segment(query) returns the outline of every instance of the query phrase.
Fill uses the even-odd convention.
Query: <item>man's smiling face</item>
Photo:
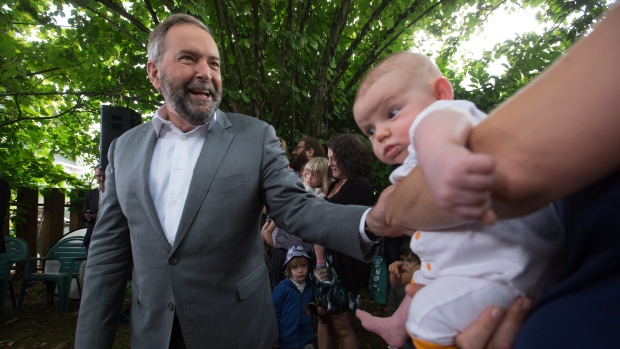
[[[219,52],[216,44],[211,35],[202,29],[192,24],[180,24],[170,28],[166,34],[164,45],[165,50],[162,54],[161,62],[155,63],[155,67],[151,66],[149,73],[152,83],[162,94],[168,106],[168,112],[170,119],[173,123],[180,117],[192,125],[197,126],[207,123],[213,116],[221,101],[222,95],[222,85]]]

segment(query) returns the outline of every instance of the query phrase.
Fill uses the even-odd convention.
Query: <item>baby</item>
[[[454,348],[454,337],[465,328],[489,305],[506,306],[519,295],[536,296],[553,283],[558,275],[557,259],[562,237],[562,227],[550,206],[522,218],[499,221],[492,226],[474,222],[439,231],[418,231],[413,234],[410,247],[420,258],[422,267],[413,274],[412,283],[425,284],[412,300],[408,295],[392,317],[380,319],[358,310],[357,314],[365,328],[379,334],[393,347],[404,344],[408,332],[417,348]],[[389,164],[403,164],[392,173],[390,180],[395,184],[420,163],[422,171],[433,189],[433,182],[442,175],[443,167],[464,159],[471,165],[465,173],[469,181],[487,186],[493,179],[493,162],[488,156],[470,153],[466,147],[466,140],[473,127],[486,117],[472,102],[454,99],[452,86],[428,57],[408,52],[401,52],[389,56],[369,72],[360,85],[354,106],[354,118],[359,127],[371,140],[375,154],[382,161]],[[496,220],[490,215],[484,222],[491,224]]]

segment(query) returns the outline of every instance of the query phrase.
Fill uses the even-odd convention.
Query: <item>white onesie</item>
[[[527,216],[516,219],[502,220],[491,226],[474,223],[439,231],[419,231],[412,236],[410,248],[420,257],[422,267],[412,275],[414,282],[427,285],[418,292],[411,303],[406,328],[413,337],[445,346],[454,345],[454,337],[463,330],[486,308],[491,305],[506,307],[519,295],[537,296],[557,279],[560,267],[559,260],[563,234],[561,224],[550,205]],[[411,171],[418,164],[413,140],[416,127],[431,112],[446,108],[459,109],[469,114],[473,126],[487,117],[472,102],[459,100],[455,101],[441,100],[434,103],[420,113],[412,125],[409,132],[411,143],[408,148],[409,153],[404,164],[395,170],[390,177],[391,182],[397,182]]]

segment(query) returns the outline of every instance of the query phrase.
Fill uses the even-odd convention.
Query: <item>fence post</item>
[[[65,195],[57,188],[53,188],[44,195],[44,203],[42,227],[41,240],[41,255],[45,256],[54,243],[58,241],[63,236],[64,220],[64,215]]]
[[[72,189],[70,197],[70,231],[78,229],[87,227],[87,223],[81,220],[83,203],[84,196],[86,192],[84,189]]]
[[[38,214],[38,193],[37,189],[22,187],[17,190],[17,199],[15,213],[14,225],[17,237],[21,238],[28,244],[28,257],[36,257],[37,251]],[[18,264],[17,273],[17,278],[21,279],[23,272],[23,265]]]

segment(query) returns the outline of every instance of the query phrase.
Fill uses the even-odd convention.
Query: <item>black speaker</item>
[[[108,152],[111,142],[125,132],[142,123],[141,115],[135,111],[129,108],[106,105],[101,105],[101,112],[100,149],[100,163],[103,168],[106,168],[108,163]]]

